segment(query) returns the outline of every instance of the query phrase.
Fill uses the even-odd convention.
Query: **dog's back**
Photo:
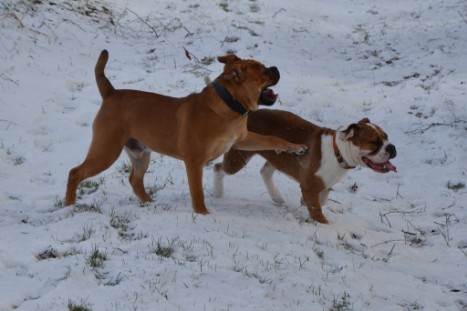
[[[313,124],[290,112],[280,110],[268,109],[262,109],[249,113],[247,126],[248,130],[260,134],[277,136],[295,143],[308,143],[310,136],[316,135],[321,133],[322,128],[319,127]]]

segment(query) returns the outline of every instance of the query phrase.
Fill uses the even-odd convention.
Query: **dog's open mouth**
[[[379,173],[386,173],[391,171],[396,172],[397,172],[397,170],[395,166],[389,161],[388,161],[384,163],[376,163],[372,161],[368,158],[366,157],[362,157],[363,162],[370,168],[375,171]]]
[[[269,106],[273,105],[276,101],[278,96],[271,88],[266,88],[261,92],[260,99],[260,104],[262,105]]]

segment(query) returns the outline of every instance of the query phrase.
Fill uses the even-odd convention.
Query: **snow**
[[[466,204],[467,122],[466,88],[467,78],[467,3],[459,0],[331,1],[288,0],[216,1],[42,0],[0,0],[0,247],[0,310],[64,310],[75,305],[97,310],[467,310],[467,208]],[[183,162],[155,154],[145,184],[155,190],[156,203],[140,206],[132,192],[124,168],[128,162],[124,154],[112,167],[93,179],[95,188],[85,187],[76,207],[61,208],[69,170],[83,161],[90,141],[92,121],[101,103],[92,72],[100,51],[105,48],[111,53],[106,72],[115,86],[182,96],[204,88],[203,75],[218,76],[222,64],[201,62],[229,52],[279,67],[281,80],[274,90],[281,95],[274,108],[291,111],[314,123],[336,129],[367,117],[386,131],[399,153],[393,161],[399,173],[377,174],[367,169],[354,169],[335,187],[323,212],[331,223],[325,226],[308,220],[306,208],[301,205],[298,184],[278,173],[274,178],[287,202],[280,207],[271,201],[258,173],[264,161],[255,157],[244,171],[225,178],[225,197],[214,199],[212,165],[206,167],[203,181],[210,216],[193,215]],[[96,251],[106,258],[94,268],[90,259]],[[159,250],[173,251],[164,258]],[[193,56],[191,61],[185,55],[184,47]]]

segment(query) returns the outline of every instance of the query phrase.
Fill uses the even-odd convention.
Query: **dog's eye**
[[[373,145],[375,150],[379,150],[381,147],[383,143],[380,139],[378,139],[374,141],[373,140],[372,145]]]

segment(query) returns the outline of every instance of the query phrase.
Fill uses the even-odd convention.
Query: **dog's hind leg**
[[[276,170],[272,165],[271,163],[267,161],[261,169],[260,172],[264,183],[272,200],[277,203],[279,204],[283,204],[285,202],[280,192],[276,186],[273,181],[273,175]]]
[[[214,182],[213,197],[222,197],[224,192],[223,179],[226,174],[231,175],[236,173],[246,166],[248,162],[254,154],[254,153],[236,150],[231,149],[230,151],[225,154],[222,162],[218,163],[214,166]]]
[[[149,166],[151,150],[146,147],[145,145],[134,139],[129,139],[125,145],[125,149],[130,159],[132,167],[130,172],[129,181],[132,187],[134,192],[141,202],[151,202],[152,200],[145,190],[144,185],[144,176]]]
[[[123,141],[121,142],[111,141],[115,138],[110,138],[105,134],[94,135],[86,158],[82,164],[70,170],[68,179],[66,195],[64,205],[66,206],[75,204],[76,200],[76,190],[81,181],[98,174],[110,167],[118,158],[123,148]]]
[[[328,224],[328,221],[322,212],[322,208],[320,202],[322,200],[327,196],[329,192],[326,189],[322,196],[319,189],[324,187],[322,181],[313,180],[313,176],[310,180],[300,183],[300,185],[303,197],[309,212],[310,218],[316,221],[324,224]]]

